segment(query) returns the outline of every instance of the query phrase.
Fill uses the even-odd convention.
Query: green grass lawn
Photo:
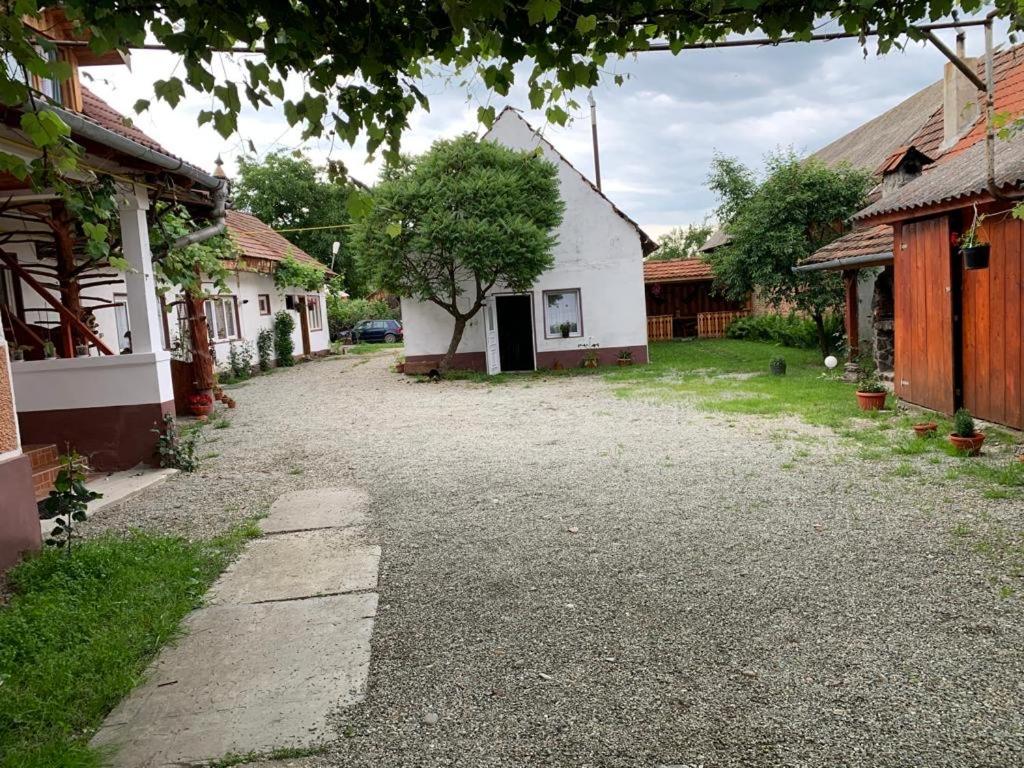
[[[387,350],[404,348],[403,342],[387,343],[376,343],[362,342],[346,348],[345,354],[356,354],[354,355],[367,354]]]
[[[193,543],[175,538],[134,535],[124,538],[110,537],[78,543],[71,558],[56,550],[48,550],[14,568],[7,576],[12,599],[0,609],[0,764],[6,768],[99,768],[102,756],[90,749],[87,742],[106,714],[139,682],[148,663],[166,642],[176,636],[181,619],[199,604],[206,589],[256,529],[249,527],[212,542]]]

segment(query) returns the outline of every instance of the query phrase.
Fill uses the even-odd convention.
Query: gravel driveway
[[[283,491],[353,480],[369,489],[375,539],[382,544],[381,610],[374,632],[370,685],[366,703],[338,714],[339,740],[317,764],[352,767],[445,766],[1024,766],[1024,620],[1020,599],[999,597],[988,561],[952,536],[953,525],[982,516],[1022,524],[1019,503],[882,473],[823,432],[780,421],[712,416],[687,407],[620,399],[600,377],[576,377],[493,386],[467,383],[418,384],[388,372],[393,355],[322,361],[261,378],[237,390],[231,429],[206,430],[220,454],[197,475],[174,478],[155,492],[96,517],[90,529],[140,526],[206,536],[264,508]]]

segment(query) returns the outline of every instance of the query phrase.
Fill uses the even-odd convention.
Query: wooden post
[[[75,267],[73,226],[70,216],[62,202],[54,202],[51,207],[52,215],[50,226],[54,236],[57,267],[56,272],[62,304],[75,317],[81,319],[82,315],[79,285],[74,273]],[[60,319],[62,354],[65,358],[75,357],[75,346],[77,337],[71,324],[63,314]]]
[[[847,337],[848,355],[848,363],[857,365],[860,352],[859,345],[858,269],[851,269],[842,271],[845,293],[845,305],[844,320]]]
[[[201,296],[197,296],[191,292],[186,292],[185,297],[192,349],[192,360],[196,391],[205,392],[212,389],[214,385],[214,370],[213,361],[210,351],[210,343],[207,319],[205,313],[205,300]]]

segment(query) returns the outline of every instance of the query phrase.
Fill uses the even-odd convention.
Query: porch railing
[[[697,329],[699,338],[720,338],[724,337],[729,324],[739,318],[747,316],[751,313],[747,310],[731,311],[698,313],[697,318]]]
[[[649,341],[668,340],[673,338],[673,315],[647,316],[647,336]]]

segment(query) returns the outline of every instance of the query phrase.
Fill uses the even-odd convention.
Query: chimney
[[[947,62],[944,67],[943,88],[943,141],[939,149],[945,151],[952,147],[976,121],[980,111],[978,90],[951,62]],[[972,68],[977,68],[978,58],[965,58],[965,34],[959,31],[956,38],[956,55]]]

